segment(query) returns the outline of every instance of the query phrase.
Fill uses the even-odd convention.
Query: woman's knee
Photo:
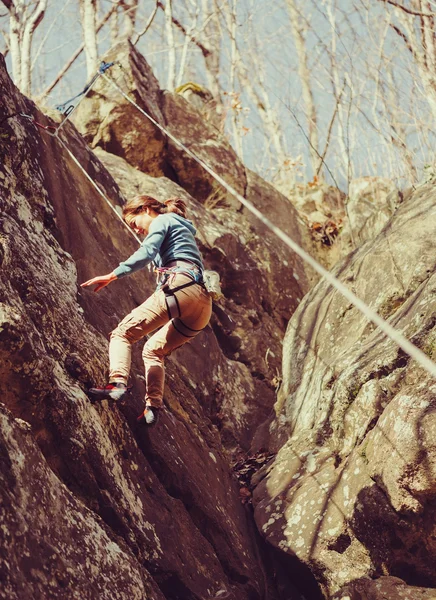
[[[164,348],[157,346],[153,344],[149,340],[144,346],[142,353],[142,358],[143,356],[144,361],[149,360],[161,362],[164,358],[165,354]]]
[[[110,342],[115,340],[129,343],[130,344],[137,341],[131,330],[127,329],[120,324],[110,333]]]

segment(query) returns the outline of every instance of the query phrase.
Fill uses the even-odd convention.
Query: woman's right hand
[[[86,287],[96,285],[95,289],[92,291],[97,292],[99,291],[113,281],[117,279],[117,277],[113,272],[102,276],[98,276],[91,279],[81,284],[81,287]]]

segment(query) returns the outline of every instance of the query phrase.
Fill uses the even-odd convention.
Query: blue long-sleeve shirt
[[[120,263],[113,272],[119,278],[126,276],[142,268],[153,261],[159,267],[164,266],[174,260],[185,260],[195,263],[203,272],[204,266],[194,237],[196,230],[191,221],[173,213],[166,213],[158,216],[151,222],[148,235],[141,244],[140,248],[125,261]]]

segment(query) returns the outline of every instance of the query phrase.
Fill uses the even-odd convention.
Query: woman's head
[[[133,229],[143,233],[147,233],[151,222],[155,218],[160,214],[168,213],[172,212],[186,218],[187,209],[184,201],[180,198],[175,197],[167,200],[163,203],[148,195],[138,195],[127,202],[123,208],[122,216],[125,222]]]

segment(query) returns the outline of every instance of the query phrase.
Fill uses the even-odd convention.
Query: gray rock
[[[283,381],[276,405],[277,418],[269,427],[279,453],[273,464],[257,475],[254,497],[256,522],[267,540],[285,552],[296,555],[311,568],[328,596],[355,579],[403,572],[412,574],[414,583],[436,586],[435,570],[436,550],[432,533],[436,524],[433,507],[436,496],[436,467],[434,406],[436,395],[435,381],[327,283],[320,282],[304,299],[291,319],[284,341],[283,362]],[[431,357],[435,359],[436,265],[435,241],[436,221],[436,195],[432,185],[421,188],[400,206],[379,235],[336,266],[335,274],[375,310]]]

